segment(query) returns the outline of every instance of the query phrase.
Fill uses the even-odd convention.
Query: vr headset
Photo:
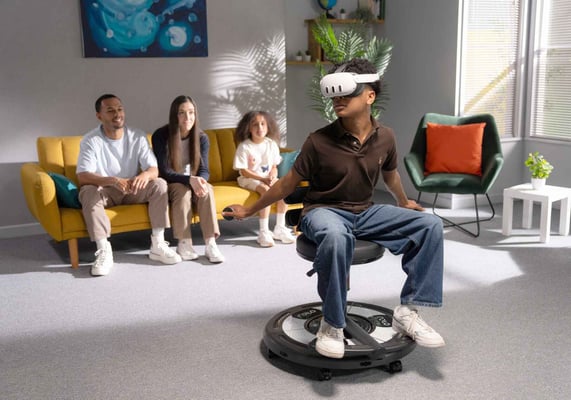
[[[323,77],[320,82],[320,87],[322,95],[327,98],[340,97],[355,97],[362,93],[364,87],[363,83],[372,83],[377,81],[380,79],[378,74],[358,74],[350,72],[334,72]]]

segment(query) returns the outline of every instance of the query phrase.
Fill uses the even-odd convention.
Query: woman
[[[152,136],[153,150],[157,158],[160,176],[167,181],[171,214],[171,221],[174,238],[178,240],[177,252],[183,260],[195,260],[199,257],[192,245],[191,224],[194,209],[198,214],[205,245],[205,255],[211,263],[222,263],[225,259],[214,241],[221,235],[216,215],[215,203],[212,187],[207,181],[209,177],[208,160],[209,143],[207,135],[199,128],[196,103],[189,96],[178,96],[173,101],[170,108],[168,124],[156,130]]]

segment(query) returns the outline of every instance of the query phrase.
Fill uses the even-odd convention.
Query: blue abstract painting
[[[82,25],[84,57],[208,57],[208,51],[206,0],[80,0]]]

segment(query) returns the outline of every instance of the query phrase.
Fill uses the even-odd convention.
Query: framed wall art
[[[208,49],[206,0],[80,0],[84,56],[105,58],[124,57],[208,57]]]

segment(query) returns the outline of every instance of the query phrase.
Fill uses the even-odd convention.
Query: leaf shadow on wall
[[[285,36],[281,34],[262,41],[249,48],[238,50],[222,55],[216,63],[213,71],[212,88],[213,97],[211,101],[210,113],[216,127],[234,127],[246,112],[254,110],[263,110],[269,112],[276,118],[281,134],[281,146],[286,144],[286,115],[285,92],[286,69],[285,65]]]

